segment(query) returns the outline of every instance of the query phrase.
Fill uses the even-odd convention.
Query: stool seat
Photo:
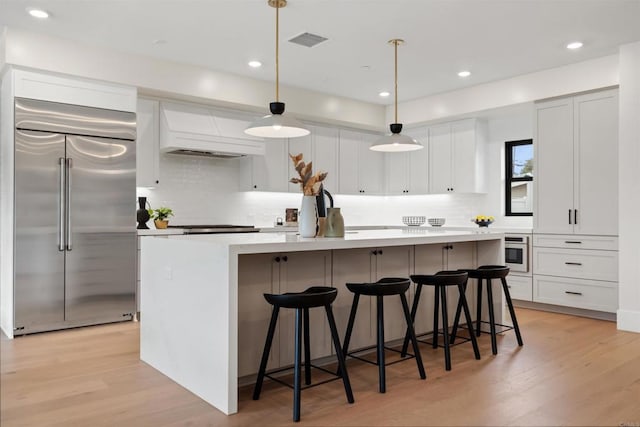
[[[403,278],[384,278],[374,283],[346,283],[347,289],[356,294],[371,296],[379,296],[404,294],[408,289],[410,285],[410,280]]]
[[[410,316],[407,300],[405,295],[410,285],[410,280],[406,278],[396,278],[390,277],[381,279],[374,283],[347,283],[346,286],[354,295],[342,351],[344,355],[354,357],[366,362],[373,363],[349,353],[349,345],[355,321],[358,304],[361,295],[376,297],[376,320],[377,337],[376,342],[377,360],[374,364],[378,366],[379,376],[379,393],[386,393],[385,349],[394,350],[385,346],[384,329],[384,297],[396,295],[400,298],[407,327],[407,335],[412,344],[418,370],[421,379],[426,379],[426,375],[422,361]],[[406,356],[407,352],[405,350],[402,357]]]
[[[467,272],[458,270],[452,271],[445,270],[439,272],[434,275],[412,275],[411,279],[416,285],[416,291],[411,314],[411,321],[415,323],[421,292],[423,286],[433,286],[435,294],[434,297],[434,320],[432,338],[432,343],[433,348],[438,348],[438,340],[439,306],[441,303],[443,329],[442,332],[444,342],[445,362],[445,370],[451,370],[451,365],[448,316],[447,309],[447,291],[445,288],[451,286],[456,286],[459,291],[459,307],[464,310],[468,328],[473,347],[475,358],[479,360],[480,356],[479,349],[471,325],[471,318],[465,295],[466,284],[469,276]],[[409,341],[409,332],[408,330],[404,340],[402,354],[406,353]],[[456,327],[453,328],[452,337],[456,335]]]
[[[324,286],[312,286],[301,292],[278,294],[263,294],[266,301],[273,306],[272,314],[269,326],[253,395],[253,400],[258,400],[260,396],[263,382],[265,377],[283,383],[278,379],[270,375],[290,368],[285,368],[268,373],[266,371],[273,339],[276,331],[278,315],[281,308],[295,309],[294,382],[293,386],[294,392],[293,418],[296,422],[300,420],[302,382],[301,378],[302,356],[302,343],[304,334],[304,368],[305,384],[309,387],[316,385],[324,384],[327,380],[311,385],[311,367],[317,368],[328,373],[333,373],[323,368],[311,364],[309,320],[309,308],[324,307],[339,368],[338,378],[342,378],[348,403],[354,403],[354,398],[350,383],[331,305],[337,296],[337,289]]]
[[[306,308],[321,307],[333,303],[337,296],[337,289],[324,286],[312,286],[302,292],[278,294],[264,294],[264,297],[269,304],[280,307],[293,309],[298,308]]]
[[[476,335],[481,336],[481,323],[489,323],[491,338],[492,354],[497,355],[496,325],[507,328],[502,331],[514,329],[519,347],[523,345],[522,338],[510,294],[506,278],[510,271],[509,267],[497,265],[484,265],[474,269],[469,269],[461,270],[469,275],[469,278],[477,279],[478,286],[477,291]],[[499,324],[495,321],[494,304],[493,298],[492,279],[496,279],[500,280],[512,322],[513,328],[506,325]],[[487,299],[489,322],[482,321],[482,308],[483,280],[486,283]],[[459,304],[456,311],[452,336],[450,341],[454,341],[462,306]]]

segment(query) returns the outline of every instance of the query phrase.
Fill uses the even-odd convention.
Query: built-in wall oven
[[[509,234],[505,234],[505,264],[514,272],[529,273],[529,236],[525,235]]]

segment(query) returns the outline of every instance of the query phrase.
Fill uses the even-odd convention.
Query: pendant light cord
[[[280,6],[275,7],[276,11],[276,50],[275,48],[276,56],[276,102],[279,102],[279,12]]]
[[[397,39],[393,41],[394,45],[395,55],[395,107],[395,123],[398,123],[398,47],[399,39],[398,41]]]

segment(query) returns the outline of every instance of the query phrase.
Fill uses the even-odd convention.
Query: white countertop
[[[415,230],[438,230],[457,231],[461,230],[468,231],[478,231],[485,230],[487,229],[472,225],[466,226],[451,226],[447,225],[440,227],[434,227],[429,225],[425,225],[416,227],[412,227],[401,225],[384,225],[372,226],[345,226],[346,231],[362,230],[400,229]],[[532,228],[510,227],[490,226],[487,230],[494,232],[521,234],[532,234]],[[276,232],[281,232],[294,233],[298,231],[297,226],[276,226],[274,227],[259,228],[261,232],[271,233]]]
[[[180,235],[184,234],[184,230],[179,228],[173,228],[169,229],[137,229],[137,236],[159,236],[176,235]]]
[[[240,254],[259,253],[341,249],[413,245],[502,239],[504,234],[494,230],[452,230],[440,228],[410,228],[406,227],[401,229],[375,229],[346,231],[344,238],[303,238],[296,234],[287,232],[189,235],[178,235],[170,236],[169,240],[183,240],[213,244],[221,246],[227,246],[232,253]]]

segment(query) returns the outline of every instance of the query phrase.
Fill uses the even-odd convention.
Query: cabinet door
[[[273,307],[264,300],[263,293],[278,293],[279,271],[279,265],[273,261],[274,256],[271,254],[239,255],[238,282],[238,337],[238,376],[241,377],[258,372]],[[277,330],[273,341],[268,365],[268,369],[279,367],[279,337]]]
[[[288,169],[287,181],[294,177],[298,177],[299,175],[295,169],[294,165],[289,156],[290,155],[303,154],[303,161],[306,163],[313,161],[312,144],[312,135],[308,135],[303,137],[292,138],[288,140],[288,149],[286,161],[287,161]],[[288,181],[288,186],[289,192],[301,193],[300,184],[293,184]],[[317,166],[314,161],[313,173],[317,172]]]
[[[288,191],[288,179],[286,174],[288,173],[288,158],[287,149],[288,147],[286,139],[268,139],[265,143],[265,156],[252,156],[252,186],[254,190],[266,191],[283,192]]]
[[[387,277],[404,278],[408,279],[411,274],[413,247],[409,246],[402,247],[386,247],[377,250],[377,255],[373,255],[376,263],[376,274],[375,281]],[[384,297],[384,311],[385,341],[401,339],[405,336],[406,330],[406,321],[403,312],[401,301],[398,296],[392,296],[390,297]],[[375,329],[375,323],[376,303],[374,299],[372,308]],[[411,300],[410,290],[406,294],[407,301]]]
[[[359,152],[358,169],[358,178],[360,190],[365,194],[380,194],[384,193],[384,179],[385,175],[384,166],[384,153],[370,150],[370,146],[380,137],[376,135],[363,134]]]
[[[394,195],[406,194],[409,189],[409,177],[410,173],[409,160],[409,156],[415,154],[412,152],[410,153],[385,153],[386,159],[387,194]]]
[[[446,249],[444,244],[434,244],[432,245],[419,245],[415,246],[415,274],[422,275],[430,275],[445,269]],[[423,286],[418,309],[416,316],[415,323],[416,334],[424,334],[433,331],[434,295],[434,291],[433,287]]]
[[[422,144],[423,148],[419,150],[407,153],[409,161],[408,163],[409,175],[409,186],[408,190],[409,194],[428,194],[429,190],[428,182],[429,167],[428,160],[429,156],[428,145],[428,132],[426,128],[408,130],[406,134],[412,137]]]
[[[359,175],[358,170],[358,159],[360,147],[362,140],[361,135],[353,131],[339,130],[339,177],[339,194],[359,194],[360,191],[358,179]]]
[[[314,171],[318,171],[327,172],[328,174],[323,183],[324,188],[331,192],[338,192],[338,147],[339,141],[338,134],[338,130],[334,128],[328,128],[316,126],[312,128],[312,136],[313,140],[312,149],[313,153],[312,156],[314,164]]]
[[[338,330],[341,335],[341,343],[344,344],[344,339],[354,295],[346,288],[345,283],[364,283],[372,281],[372,262],[371,249],[357,249],[333,250],[333,285],[338,291],[337,298],[333,304],[333,308]],[[376,344],[375,328],[375,307],[372,313],[373,298],[361,295],[349,348],[351,351]]]
[[[472,119],[453,123],[451,127],[452,133],[452,144],[453,148],[452,159],[452,191],[459,193],[472,193],[476,192],[476,140],[475,123]]]
[[[573,162],[574,158],[573,149],[573,102],[571,98],[558,100],[541,103],[536,105],[536,120],[534,140],[535,148],[536,176],[534,220],[534,228],[536,232],[543,233],[568,234],[573,233],[573,219],[569,217],[573,209]]]
[[[617,89],[579,96],[574,99],[574,126],[575,146],[574,181],[574,207],[577,211],[573,230],[578,234],[618,235],[618,100]]]
[[[300,292],[312,286],[330,286],[331,268],[331,251],[313,251],[311,252],[294,252],[280,255],[280,286],[279,293],[294,292]],[[329,356],[332,348],[329,328],[324,308],[310,309],[310,350],[312,359]],[[295,336],[295,310],[283,309],[280,313],[279,325],[280,337],[280,366],[286,366],[294,363]]]
[[[449,124],[429,128],[429,183],[430,193],[438,194],[439,193],[448,193],[452,187],[452,152],[451,129]]]
[[[159,105],[158,101],[143,99],[139,98],[137,102],[137,127],[136,150],[136,186],[141,187],[154,187],[159,184]]]

